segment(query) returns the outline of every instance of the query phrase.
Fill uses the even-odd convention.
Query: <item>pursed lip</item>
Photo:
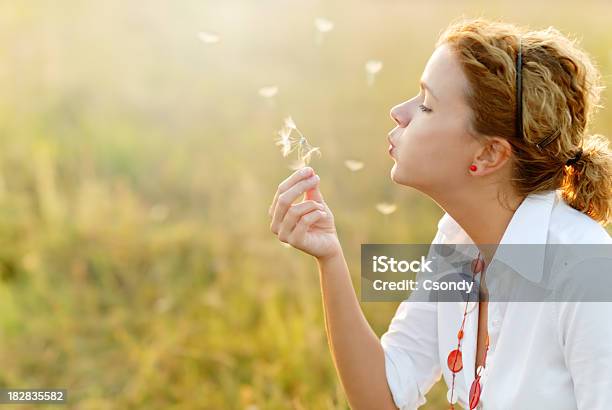
[[[390,155],[392,151],[395,147],[395,146],[391,141],[388,135],[387,139],[389,143],[389,146],[388,151]]]
[[[395,146],[392,142],[389,135],[388,134],[387,139],[388,141],[391,146],[395,147]]]

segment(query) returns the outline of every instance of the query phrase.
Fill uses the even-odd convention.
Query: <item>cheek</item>
[[[432,121],[420,123],[406,129],[404,135],[401,136],[401,143],[398,147],[397,159],[398,167],[425,170],[431,173],[446,175],[452,178],[469,160],[466,149],[468,145],[467,135],[462,132],[463,128],[458,124]]]
[[[405,132],[401,139],[401,144],[399,147],[399,159],[407,159],[413,161],[429,161],[447,156],[447,151],[451,149],[449,145],[449,140],[452,139],[452,135],[446,129],[429,122],[416,124],[412,124]]]

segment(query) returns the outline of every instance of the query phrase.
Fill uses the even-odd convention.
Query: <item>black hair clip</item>
[[[536,146],[540,152],[541,152],[543,148],[555,139],[560,133],[560,129],[557,130],[557,131],[545,138],[541,141],[537,143],[536,142]]]

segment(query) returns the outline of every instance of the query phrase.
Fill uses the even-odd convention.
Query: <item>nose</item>
[[[410,122],[411,118],[411,113],[410,104],[412,100],[408,100],[393,107],[390,111],[390,116],[395,123],[401,128],[405,128]]]

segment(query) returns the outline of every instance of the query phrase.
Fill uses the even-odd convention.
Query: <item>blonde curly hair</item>
[[[594,111],[599,108],[600,94],[604,87],[600,83],[601,76],[592,59],[577,44],[577,40],[571,39],[552,27],[541,30],[530,30],[504,22],[477,18],[454,21],[441,33],[436,45],[448,44],[456,55],[470,86],[465,91],[468,104],[472,110],[470,132],[478,138],[497,136],[506,138],[512,146],[513,175],[511,181],[519,196],[561,188],[564,200],[571,206],[584,213],[605,226],[612,218],[612,154],[608,146],[609,142],[603,135],[585,136]],[[517,129],[516,63],[520,43],[522,56],[522,136]],[[536,145],[549,137],[549,143],[540,150]]]

